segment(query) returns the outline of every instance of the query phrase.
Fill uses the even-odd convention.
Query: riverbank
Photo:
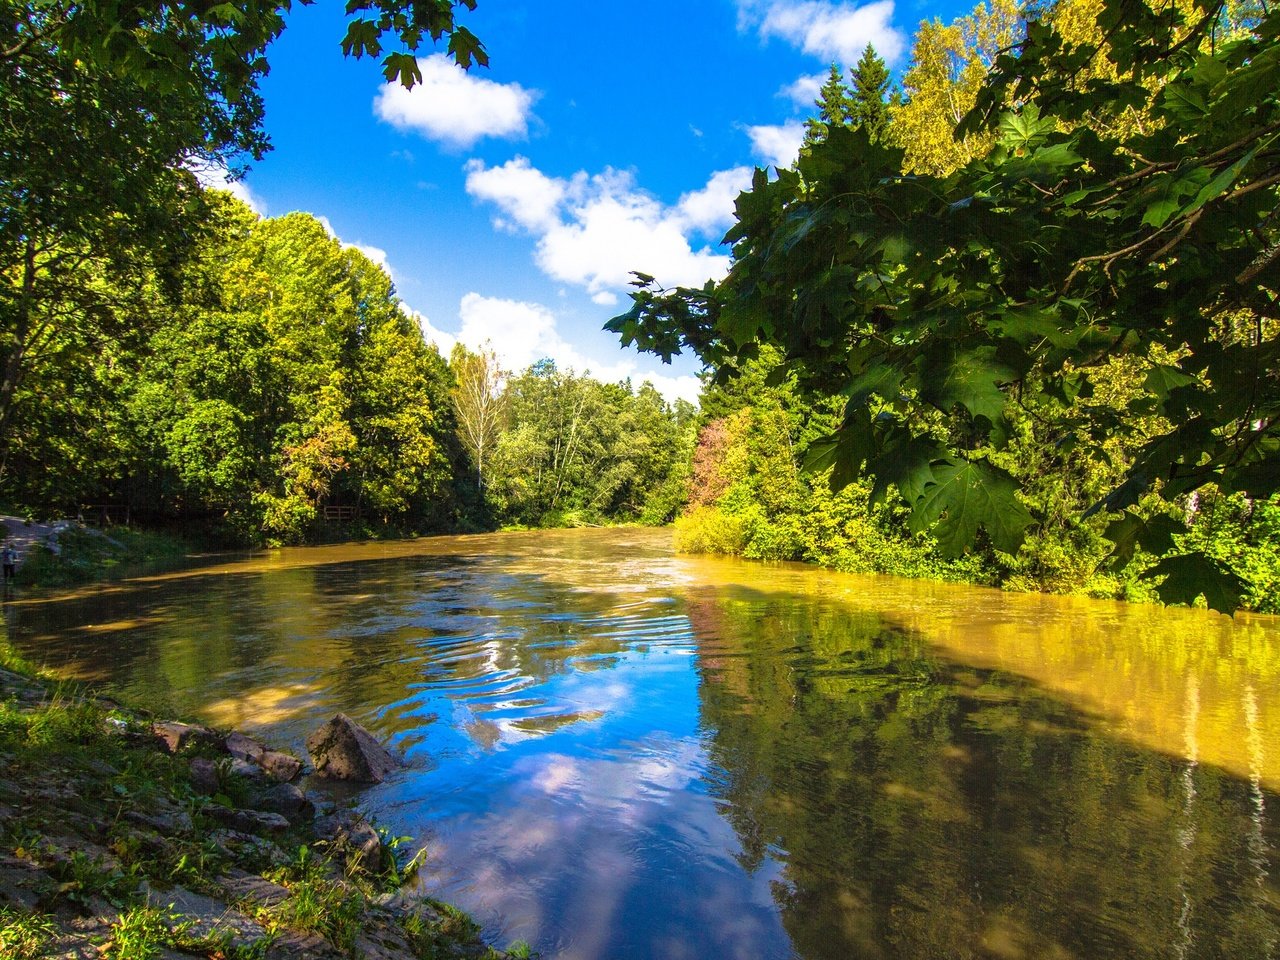
[[[18,586],[47,587],[73,586],[145,569],[181,564],[190,555],[203,552],[203,548],[187,539],[170,533],[120,526],[98,529],[70,520],[36,522],[15,516],[0,516],[0,541],[13,544],[19,556],[16,580]]]
[[[468,916],[445,904],[407,891],[417,872],[407,841],[301,791],[294,783],[301,763],[238,734],[156,719],[85,690],[38,675],[28,665],[0,651],[0,955],[9,960],[43,957],[118,960],[303,960],[527,957],[523,944],[505,954],[489,948]]]

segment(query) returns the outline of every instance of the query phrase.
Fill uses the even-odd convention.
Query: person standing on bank
[[[2,551],[0,551],[0,558],[3,564],[3,580],[6,585],[12,583],[16,575],[16,566],[18,558],[18,554],[12,543],[6,543]]]

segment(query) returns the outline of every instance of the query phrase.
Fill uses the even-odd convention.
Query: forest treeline
[[[192,524],[243,543],[292,543],[341,532],[402,533],[620,521],[663,522],[683,510],[677,536],[686,549],[812,560],[847,569],[965,579],[1017,588],[1280,609],[1280,222],[1275,215],[1280,171],[1280,15],[1250,1],[1167,6],[1131,0],[1069,0],[1025,6],[994,0],[953,24],[923,23],[898,90],[871,48],[849,73],[833,65],[794,168],[757,174],[738,202],[730,276],[701,290],[665,291],[641,276],[633,309],[609,327],[659,355],[692,348],[711,371],[701,410],[544,363],[504,372],[489,349],[441,356],[402,307],[387,274],[304,213],[262,220],[226,195],[201,188],[192,170],[261,156],[268,147],[257,84],[285,11],[247,0],[165,17],[146,5],[25,4],[0,24],[6,41],[0,89],[0,508],[44,517],[107,503],[148,522]],[[400,0],[378,0],[386,22],[353,13],[348,40],[357,52],[396,28]],[[431,31],[464,64],[484,57],[441,0]],[[386,68],[411,83],[411,56],[395,53]]]
[[[76,283],[92,288],[116,327],[61,317],[47,305],[48,328],[26,351],[24,373],[14,393],[3,448],[3,489],[8,508],[34,516],[77,515],[88,505],[154,525],[180,523],[200,533],[244,543],[291,543],[352,532],[403,533],[484,529],[503,524],[540,525],[670,519],[682,501],[694,412],[690,404],[669,405],[651,385],[607,384],[544,361],[515,374],[499,370],[491,352],[471,354],[461,347],[446,361],[400,304],[388,274],[356,249],[344,246],[308,213],[262,219],[228,194],[210,190],[200,231],[180,262],[118,279],[88,263]],[[485,449],[467,445],[477,385],[486,395]]]
[[[732,274],[713,288],[669,291],[640,276],[633,310],[609,326],[659,355],[694,349],[714,371],[693,463],[689,507],[677,523],[677,544],[685,550],[816,561],[846,570],[973,581],[1012,588],[1130,599],[1178,598],[1280,613],[1280,497],[1275,492],[1275,211],[1275,86],[1248,73],[1272,74],[1276,17],[1246,3],[1165,12],[1157,23],[1140,22],[1141,3],[1122,16],[1109,0],[1067,0],[1030,7],[993,0],[952,24],[922,23],[899,90],[871,47],[848,73],[833,64],[796,165],[739,197]],[[1122,240],[1101,239],[1116,223],[1134,231]],[[984,98],[998,124],[975,123]],[[1188,146],[1193,135],[1216,139],[1213,147]]]

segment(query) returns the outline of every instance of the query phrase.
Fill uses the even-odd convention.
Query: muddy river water
[[[1267,958],[1280,950],[1280,619],[1128,605],[839,574],[807,566],[675,556],[667,531],[594,530],[506,534],[286,550],[5,604],[2,635],[28,659],[114,688],[134,702],[250,731],[300,751],[307,732],[341,709],[402,751],[409,766],[388,782],[350,797],[368,814],[428,845],[419,889],[472,911],[498,946],[524,938],[548,960],[728,958]]]

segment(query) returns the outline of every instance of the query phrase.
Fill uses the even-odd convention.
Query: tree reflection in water
[[[479,912],[500,941],[527,936],[546,956],[575,960],[663,957],[946,958],[1271,957],[1278,943],[1275,790],[1280,781],[1280,623],[833,574],[803,567],[675,558],[661,532],[589,530],[298,550],[6,605],[6,637],[31,659],[111,684],[133,698],[298,744],[318,719],[344,709],[394,741],[413,761],[404,776],[360,796],[369,812],[430,840],[426,887]]]

